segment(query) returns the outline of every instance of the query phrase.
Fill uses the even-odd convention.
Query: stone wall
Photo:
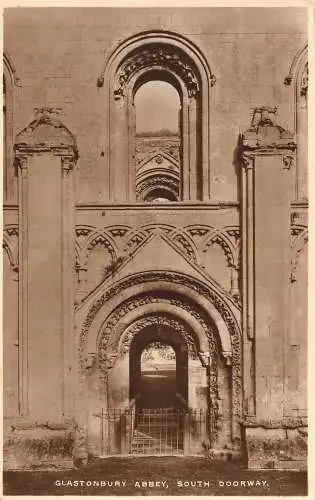
[[[217,80],[211,90],[209,139],[211,154],[211,180],[213,199],[221,201],[237,200],[237,173],[235,167],[235,151],[240,131],[247,128],[254,107],[261,104],[277,105],[283,127],[294,131],[294,90],[283,83],[295,54],[305,45],[307,36],[307,9],[289,9],[274,8],[259,9],[259,17],[255,8],[175,9],[93,9],[65,8],[61,11],[55,8],[45,9],[5,9],[4,49],[9,53],[21,81],[15,97],[14,126],[15,134],[30,122],[33,115],[33,108],[45,105],[62,109],[61,118],[77,138],[80,157],[77,178],[76,201],[82,203],[107,201],[104,197],[105,169],[104,144],[104,88],[97,88],[97,80],[101,73],[106,60],[119,42],[134,34],[149,30],[163,30],[178,33],[192,41],[204,55]]]
[[[181,306],[193,326],[198,318],[196,332],[215,328],[219,377],[211,394],[223,415],[218,441],[235,449],[246,444],[250,467],[293,466],[306,459],[307,202],[305,198],[305,129],[299,128],[295,61],[307,41],[306,9],[5,9],[4,49],[9,53],[12,71],[11,91],[14,91],[12,132],[19,133],[15,141],[16,165],[6,164],[7,174],[15,185],[4,201],[4,308],[6,463],[16,460],[19,447],[29,454],[28,446],[38,448],[36,463],[42,455],[40,441],[47,442],[48,455],[54,457],[56,441],[63,455],[86,456],[87,401],[94,409],[106,402],[101,362],[106,364],[107,348],[100,356],[99,345],[103,326],[118,308],[131,324],[116,321],[115,340],[118,345],[126,327],[131,328],[133,314],[150,311],[157,302],[161,310],[178,311]],[[211,197],[182,197],[180,201],[154,205],[127,195],[137,184],[130,186],[129,164],[122,161],[115,164],[125,176],[121,185],[116,183],[116,194],[125,189],[124,197],[109,201],[109,149],[114,147],[106,127],[106,101],[115,98],[107,93],[106,61],[119,44],[134,35],[151,30],[170,32],[189,40],[191,51],[198,50],[209,67],[209,123],[205,129],[204,101],[191,109],[196,142],[183,133]],[[140,169],[164,165],[180,179],[181,161],[177,140],[135,139]],[[123,384],[122,402],[128,402],[129,356],[114,367],[111,382]],[[205,335],[198,362],[204,371],[212,341]],[[152,291],[158,281],[167,296],[152,301]],[[201,151],[209,151],[209,162],[193,151],[202,134]],[[128,145],[115,136],[116,151],[127,153]],[[187,392],[198,394],[198,376]],[[223,396],[219,404],[214,394],[217,382]],[[262,116],[277,106],[276,118]],[[138,296],[148,294],[148,303],[140,304]],[[245,442],[242,444],[240,424],[245,426]],[[120,382],[118,368],[123,366],[124,376]],[[304,117],[306,104],[303,72]],[[51,116],[61,107],[58,119]]]

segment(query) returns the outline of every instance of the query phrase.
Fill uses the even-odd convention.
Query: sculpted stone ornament
[[[242,388],[240,328],[234,316],[229,307],[218,294],[214,293],[211,289],[189,277],[165,271],[158,272],[142,273],[115,284],[104,293],[92,306],[82,326],[80,338],[79,356],[81,360],[81,370],[85,370],[82,365],[84,348],[90,326],[96,314],[109,298],[122,292],[129,287],[150,282],[162,281],[187,286],[193,291],[204,296],[208,300],[217,308],[227,326],[231,336],[232,350],[231,357],[232,365],[231,370],[233,409],[232,413],[233,433],[238,437],[238,428],[236,423],[242,416]],[[218,415],[218,405],[217,401],[219,396],[217,378],[217,371],[216,354],[218,347],[213,334],[198,311],[187,303],[171,300],[175,305],[189,311],[208,332],[209,350],[212,362],[209,373],[209,395],[211,403],[211,412],[214,425],[214,435],[217,431]],[[119,325],[119,318],[123,318],[128,310],[132,310],[140,304],[155,301],[161,301],[161,297],[156,297],[150,296],[133,298],[127,303],[123,303],[107,321],[102,331],[99,347],[99,354],[104,361],[103,370],[101,370],[101,378],[106,385],[108,367],[107,363],[109,339]],[[111,353],[114,364],[115,356],[119,354],[118,344]],[[132,334],[137,333],[133,330]]]
[[[50,151],[55,155],[63,157],[63,168],[66,170],[72,169],[78,158],[78,152],[75,138],[70,131],[55,115],[60,113],[60,108],[41,107],[43,108],[35,108],[35,112],[36,118],[24,129],[17,136],[14,148],[16,152],[16,156],[21,164],[23,154],[29,155],[33,153]]]
[[[202,362],[203,366],[209,366],[209,368],[212,364],[212,358],[209,352],[207,352],[199,351],[198,354]]]
[[[241,147],[243,154],[243,158],[246,166],[248,166],[248,154],[244,155],[244,151],[258,150],[265,151],[276,149],[283,149],[293,151],[296,149],[296,145],[293,134],[276,124],[276,120],[275,116],[277,109],[276,107],[263,106],[254,109],[251,127],[241,135]]]
[[[304,70],[301,81],[300,90],[300,95],[303,97],[307,97],[308,93],[308,64],[306,64]]]
[[[169,173],[166,170],[165,175],[152,175],[139,182],[137,182],[136,187],[137,198],[140,199],[147,198],[152,191],[159,189],[165,189],[170,192],[172,196],[176,199],[178,199],[179,193],[179,179],[175,178],[167,174]],[[147,193],[145,197],[143,193]]]
[[[130,80],[136,73],[145,68],[161,67],[166,68],[178,75],[184,82],[187,88],[189,97],[196,97],[200,92],[200,83],[195,70],[187,61],[184,54],[173,46],[165,44],[149,44],[144,49],[134,51],[120,69],[116,78],[116,87],[114,91],[114,96],[116,100],[121,99],[125,94],[125,87]],[[213,76],[211,83],[213,85],[215,81]],[[104,83],[100,81],[98,84]]]
[[[293,155],[287,155],[283,157],[283,162],[284,168],[289,170],[290,169],[292,168],[294,164],[295,158]]]
[[[10,265],[11,271],[13,272],[12,277],[14,281],[18,281],[19,275],[18,276],[19,271],[18,256],[18,245],[19,229],[17,225],[8,225],[3,228],[3,236],[2,247],[6,250]]]
[[[92,368],[93,365],[95,361],[96,355],[95,353],[88,353],[88,354],[85,360],[85,367],[88,369]]]

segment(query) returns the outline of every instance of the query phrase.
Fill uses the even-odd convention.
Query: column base
[[[245,426],[246,450],[247,451],[248,467],[250,469],[307,470],[307,426],[293,426],[287,427],[284,425],[280,427],[271,426],[267,427],[262,425],[251,426]]]

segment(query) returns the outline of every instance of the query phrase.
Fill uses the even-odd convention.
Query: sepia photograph
[[[309,6],[302,2],[293,6],[158,6],[152,6],[131,5],[117,6],[8,6],[3,9],[3,336],[3,411],[2,482],[4,496],[308,496],[308,166],[308,128]]]

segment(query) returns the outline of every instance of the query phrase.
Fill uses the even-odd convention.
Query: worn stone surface
[[[249,468],[264,469],[306,469],[307,463],[307,438],[301,436],[299,429],[283,429],[279,428],[269,429],[261,427],[254,428],[246,428],[246,441],[248,457],[248,464]]]
[[[30,9],[5,9],[4,21],[5,81],[4,256],[4,374],[5,460],[6,468],[38,466],[39,462],[62,464],[73,454],[75,464],[86,463],[89,453],[98,456],[122,451],[123,445],[100,424],[109,407],[132,412],[141,370],[141,351],[147,342],[159,339],[169,343],[176,353],[177,392],[182,405],[208,411],[206,433],[190,429],[198,438],[189,452],[201,451],[216,457],[248,457],[248,467],[301,468],[306,463],[307,327],[307,164],[306,160],[308,87],[306,9],[245,9],[241,8],[67,9]],[[166,81],[178,91],[181,102],[179,136],[135,137],[134,94],[149,79]],[[117,422],[117,435],[121,435],[122,423]],[[69,430],[62,428],[64,421],[71,422]]]

